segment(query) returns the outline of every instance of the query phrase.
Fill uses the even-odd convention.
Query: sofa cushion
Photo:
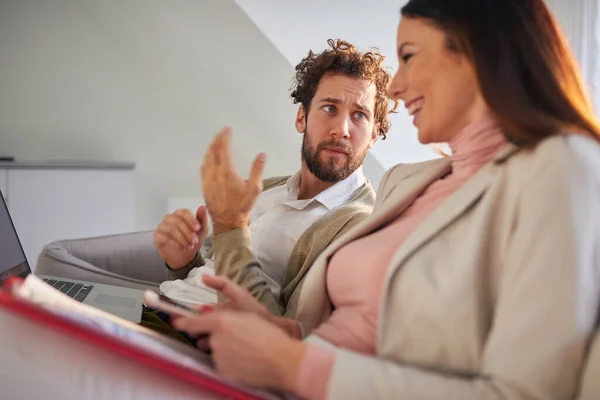
[[[166,279],[165,272],[165,266],[152,243],[152,231],[130,233],[81,239],[59,241],[46,245],[40,254],[35,272],[39,275],[48,275],[140,289],[157,289],[159,284]]]

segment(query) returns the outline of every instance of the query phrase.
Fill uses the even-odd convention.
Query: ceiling
[[[400,8],[407,1],[389,0],[372,0],[367,3],[363,0],[331,0],[326,2],[314,0],[305,0],[300,2],[269,0],[235,0],[240,7],[292,65],[296,65],[307,53],[309,49],[319,51],[327,47],[327,38],[341,38],[354,44],[360,48],[377,47],[388,56],[385,63],[392,73],[397,66],[397,61],[394,55],[396,30],[400,17]],[[387,140],[379,142],[371,152],[385,169],[401,162],[414,162],[433,158],[437,156],[429,147],[419,144],[412,120],[401,106],[400,113],[391,116],[392,128]]]

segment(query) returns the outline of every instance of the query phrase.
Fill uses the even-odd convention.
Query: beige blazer
[[[548,138],[531,152],[509,145],[429,216],[397,250],[389,266],[380,301],[379,326],[375,357],[335,348],[336,358],[328,388],[328,398],[335,399],[518,399],[572,399],[576,391],[586,352],[597,319],[600,293],[600,149],[596,143],[582,136],[571,135]],[[396,166],[386,173],[380,186],[373,214],[333,244],[318,258],[306,277],[299,300],[298,318],[305,335],[328,317],[332,309],[326,290],[327,261],[341,247],[384,226],[395,219],[427,186],[450,170],[448,158],[421,163]],[[348,265],[349,274],[355,268],[370,268],[366,265]],[[308,336],[307,341],[326,343],[315,336]]]

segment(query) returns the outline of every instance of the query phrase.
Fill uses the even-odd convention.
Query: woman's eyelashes
[[[402,61],[405,63],[407,63],[414,54],[412,53],[406,53],[401,56]]]

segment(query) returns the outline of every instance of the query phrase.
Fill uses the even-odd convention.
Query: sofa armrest
[[[139,232],[54,242],[45,246],[39,256],[35,273],[41,275],[47,275],[142,289],[147,288],[156,289],[161,282],[165,280],[165,265],[152,243],[152,231]]]

